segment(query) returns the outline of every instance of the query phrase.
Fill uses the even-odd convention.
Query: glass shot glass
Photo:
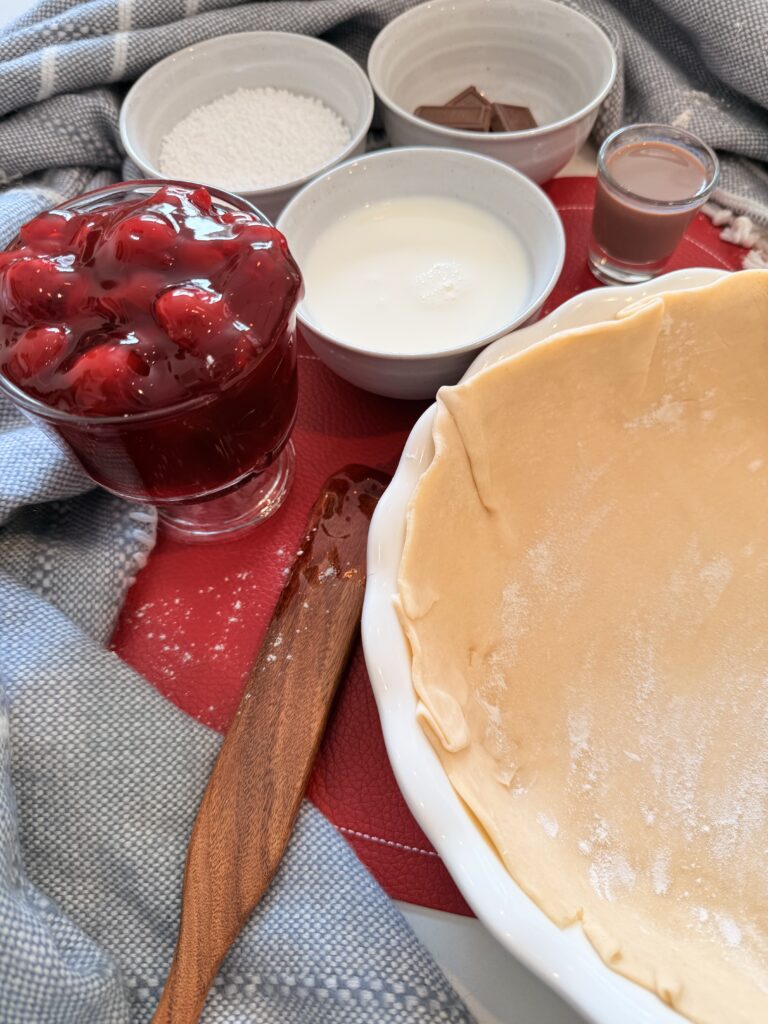
[[[603,142],[597,157],[597,185],[588,260],[592,273],[605,284],[631,284],[645,282],[660,274],[682,238],[688,224],[713,191],[719,179],[719,163],[713,150],[689,131],[660,124],[635,124],[618,129]]]
[[[263,339],[263,348],[251,367],[225,387],[153,410],[122,415],[83,415],[46,405],[0,373],[0,390],[30,419],[73,454],[89,476],[102,487],[126,499],[154,505],[169,534],[179,541],[222,540],[262,522],[280,507],[288,493],[293,477],[295,457],[290,437],[295,422],[298,396],[294,302],[272,335]],[[155,180],[123,183],[87,194],[63,204],[63,208],[80,213],[151,196],[161,187],[188,183]],[[246,211],[268,226],[268,220],[245,199],[206,185],[214,207],[221,211]]]

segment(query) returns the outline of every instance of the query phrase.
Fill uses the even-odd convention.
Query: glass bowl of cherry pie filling
[[[302,278],[283,237],[250,203],[223,191],[187,183],[154,180],[123,183],[78,197],[29,221],[0,258],[0,388],[19,408],[70,448],[93,481],[122,497],[155,505],[172,535],[189,540],[217,539],[253,526],[275,512],[289,492],[294,458],[290,437],[297,406],[296,306],[302,294]]]

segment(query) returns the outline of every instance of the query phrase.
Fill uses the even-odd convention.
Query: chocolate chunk
[[[531,111],[527,107],[501,103],[493,103],[492,108],[491,131],[496,132],[519,131],[531,128],[537,127],[537,123],[533,117]]]
[[[481,132],[488,132],[491,124],[491,110],[490,106],[480,107],[454,107],[434,105],[419,106],[415,111],[416,116],[432,123],[454,129]]]
[[[474,85],[470,85],[444,104],[448,107],[461,107],[482,108],[491,107],[491,103]]]

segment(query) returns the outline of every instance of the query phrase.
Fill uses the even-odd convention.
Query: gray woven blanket
[[[181,713],[105,647],[125,591],[154,542],[154,514],[95,490],[68,458],[2,400],[0,404],[0,942],[0,1024],[143,1024],[150,1020],[173,952],[186,840],[220,740],[217,735]],[[308,803],[303,809],[279,875],[224,963],[203,1017],[207,1024],[437,1024],[465,1024],[472,1019],[397,911],[332,826]]]
[[[94,490],[62,453],[0,401],[0,1024],[137,1024],[149,1021],[172,953],[186,839],[219,738],[177,711],[104,647],[126,589],[153,542],[153,516]],[[228,0],[45,0],[0,36],[0,245],[8,242],[22,222],[56,201],[115,179],[123,168],[116,124],[122,85],[179,47],[225,32],[278,28],[323,35],[362,60],[377,29],[411,3],[406,0],[291,0],[251,3]],[[279,876],[225,963],[204,1015],[208,1024],[467,1021],[466,1011],[392,906],[320,813],[305,805]],[[768,224],[768,77],[765,60],[768,44],[764,0],[580,0],[576,5],[605,25],[619,49],[622,72],[598,122],[598,137],[627,120],[662,120],[687,126],[718,148],[724,160],[720,202]]]

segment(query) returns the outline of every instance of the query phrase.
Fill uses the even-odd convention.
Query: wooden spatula
[[[290,836],[332,701],[356,636],[364,593],[366,543],[370,516],[387,482],[385,476],[365,467],[350,466],[328,479],[313,509],[297,560],[291,570],[202,799],[189,844],[184,880],[179,934],[171,969],[153,1020],[154,1024],[193,1024],[197,1021],[220,963],[275,874]]]

